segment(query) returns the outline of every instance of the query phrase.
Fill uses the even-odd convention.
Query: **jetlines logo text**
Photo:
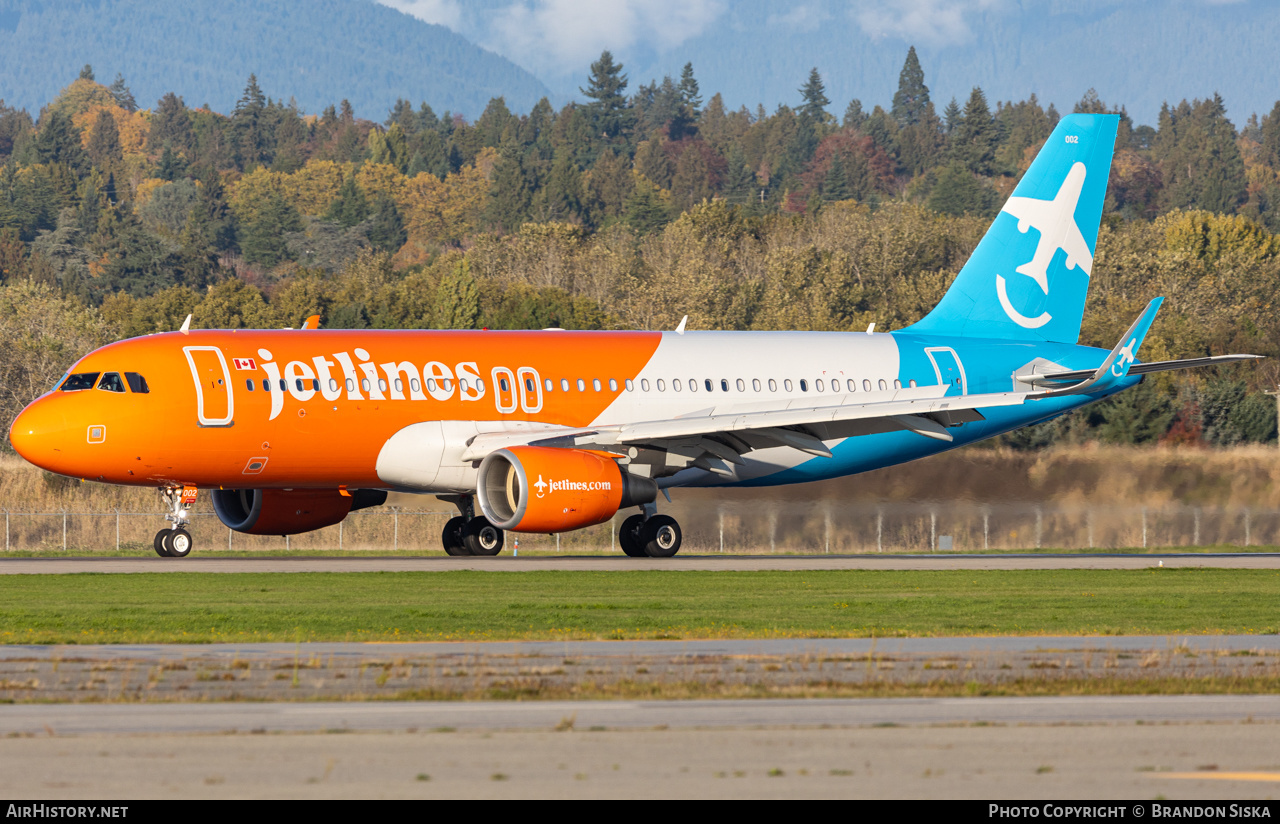
[[[590,482],[582,482],[567,480],[553,480],[548,484],[550,492],[565,491],[583,492],[606,491],[611,491],[612,487],[610,481]]]

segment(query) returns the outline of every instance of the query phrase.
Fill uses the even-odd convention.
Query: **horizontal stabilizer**
[[[1235,362],[1263,359],[1267,356],[1248,354],[1230,354],[1226,355],[1188,359],[1134,364],[1130,366],[1128,374],[1136,375],[1220,365]],[[1017,376],[1019,381],[1038,386],[1060,386],[1065,383],[1077,382],[1093,376],[1096,370],[1078,370],[1074,371]]]
[[[1140,317],[1133,323],[1108,355],[1100,367],[1080,383],[1029,395],[1029,399],[1035,399],[1093,393],[1109,389],[1129,374],[1130,367],[1136,362],[1138,351],[1163,301],[1163,297],[1157,297],[1150,302]]]

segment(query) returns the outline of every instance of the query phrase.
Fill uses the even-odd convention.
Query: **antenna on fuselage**
[[[688,317],[686,314],[682,319],[675,331],[678,335],[684,335],[688,318]]]
[[[192,321],[192,314],[188,314],[186,318],[182,324],[179,331],[185,335],[189,333],[191,321]]]
[[[874,334],[876,324],[873,322],[869,324],[869,325],[866,331],[866,334],[870,335]]]

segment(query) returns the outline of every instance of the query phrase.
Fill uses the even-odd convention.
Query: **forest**
[[[144,110],[122,76],[101,84],[89,65],[36,115],[0,102],[0,418],[5,424],[87,350],[114,339],[176,329],[189,313],[201,328],[295,327],[314,313],[330,328],[673,328],[685,314],[694,329],[893,330],[919,319],[939,299],[1061,115],[1036,99],[990,103],[980,88],[937,109],[914,49],[908,52],[892,102],[866,107],[856,99],[837,117],[816,68],[799,82],[793,107],[726,110],[720,95],[703,96],[691,64],[678,76],[633,86],[624,68],[605,51],[584,77],[583,99],[555,110],[545,99],[521,116],[495,97],[474,123],[424,102],[398,101],[380,124],[356,118],[345,100],[312,115],[265,93],[253,75],[229,115],[189,105],[174,91]],[[1104,102],[1090,90],[1072,111],[1118,113],[1121,121],[1081,342],[1109,347],[1152,296],[1168,298],[1142,352],[1148,360],[1240,352],[1280,356],[1274,307],[1280,276],[1280,105],[1236,128],[1217,95],[1165,105],[1155,126],[1134,123],[1121,104]],[[1087,442],[1222,445],[1276,440],[1276,404],[1262,392],[1280,383],[1280,363],[1157,377],[1113,400],[1004,439],[1018,449]]]

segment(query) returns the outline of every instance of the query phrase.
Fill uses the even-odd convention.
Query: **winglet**
[[[319,314],[308,316],[301,328],[305,330],[313,330],[319,328],[321,319]]]
[[[689,316],[685,315],[677,327],[675,331],[677,334],[682,335],[685,333],[688,317]]]
[[[1142,314],[1129,328],[1109,354],[1107,358],[1091,377],[1078,384],[1064,388],[1029,395],[1030,400],[1061,396],[1092,393],[1110,388],[1120,380],[1128,376],[1130,368],[1136,361],[1138,351],[1163,302],[1163,297],[1157,297],[1150,302]]]
[[[179,331],[185,335],[189,333],[191,321],[192,321],[192,314],[188,314],[186,318],[181,326]]]

